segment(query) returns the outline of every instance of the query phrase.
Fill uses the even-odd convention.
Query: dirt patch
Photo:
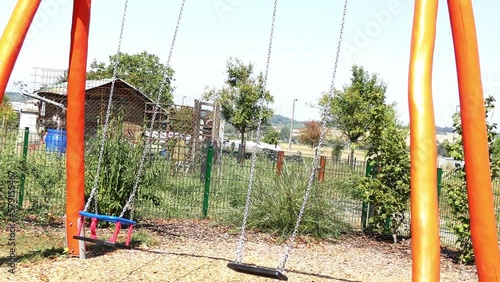
[[[87,259],[57,257],[33,263],[20,263],[17,273],[0,276],[0,281],[271,281],[267,279],[237,273],[226,267],[227,263],[233,262],[238,235],[232,229],[222,226],[214,226],[208,221],[163,221],[142,223],[142,228],[154,233],[159,244],[153,247],[141,246],[133,250],[115,250],[111,252],[92,250]],[[300,238],[293,249],[286,266],[286,274],[290,281],[340,281],[344,282],[365,281],[382,282],[411,281],[411,251],[409,240],[398,244],[390,244],[362,236],[348,236],[334,242],[318,242],[308,238]],[[244,262],[272,268],[276,267],[283,256],[284,246],[277,238],[261,233],[249,232],[243,254]],[[454,264],[449,258],[443,257],[441,261],[441,281],[477,281],[474,267]]]

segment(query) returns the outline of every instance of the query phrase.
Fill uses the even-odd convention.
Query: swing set
[[[439,281],[440,249],[437,193],[436,188],[437,174],[435,127],[432,99],[432,66],[437,14],[438,0],[415,0],[409,72],[409,86],[411,178],[412,277],[412,281]],[[471,0],[448,0],[448,5],[456,59],[463,130],[463,134],[472,238],[479,281],[500,281],[500,258],[492,193],[486,130],[476,130],[486,126],[475,25]],[[74,5],[68,78],[67,133],[67,188],[66,233],[70,254],[84,256],[86,247],[81,242],[90,242],[120,248],[129,248],[133,227],[137,224],[133,219],[134,200],[143,168],[145,151],[142,156],[132,193],[119,216],[101,215],[97,213],[97,197],[98,177],[96,177],[89,199],[84,203],[84,112],[86,71],[91,0],[75,0]],[[0,41],[0,96],[1,100],[26,35],[41,0],[19,0]],[[236,247],[236,260],[226,266],[232,270],[246,274],[286,281],[285,266],[295,240],[313,182],[315,171],[311,172],[295,227],[285,247],[284,255],[276,268],[262,267],[243,263],[243,249],[255,171],[256,155],[253,151],[250,175],[240,237]],[[341,25],[329,95],[333,98],[335,81],[348,4],[345,0],[342,14]],[[106,116],[96,175],[99,175],[100,166],[103,156],[103,146],[109,120],[118,60],[116,60]],[[265,74],[261,88],[265,92],[269,69],[278,1],[274,0],[271,29]],[[99,220],[116,224],[115,231],[108,241],[97,239],[97,229]],[[185,2],[182,0],[181,6],[166,66],[169,66]],[[125,22],[128,1],[125,2],[117,54],[119,55]],[[123,226],[128,226],[126,243],[117,243],[118,234]],[[320,144],[324,139],[329,110],[325,108]],[[86,219],[90,219],[90,237],[84,237],[83,229]],[[159,107],[157,101],[151,122],[151,130]],[[257,144],[261,136],[261,117],[257,129]],[[317,165],[321,151],[319,145],[319,151],[313,161],[313,169]],[[166,74],[161,87],[168,87],[170,80]],[[95,213],[86,211],[93,200]],[[130,218],[123,217],[130,209]]]

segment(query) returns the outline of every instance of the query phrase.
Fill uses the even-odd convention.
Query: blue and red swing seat
[[[90,231],[91,232],[90,237],[80,236],[73,236],[74,240],[75,239],[84,241],[112,247],[131,249],[130,242],[131,240],[133,227],[137,224],[135,221],[115,216],[100,215],[95,213],[91,213],[83,211],[80,211],[79,213],[81,217],[80,222],[78,229],[78,234],[82,234],[83,227],[85,222],[85,218],[91,218]],[[97,238],[97,234],[96,230],[97,226],[99,220],[114,223],[116,224],[114,233],[108,241],[101,240]],[[116,242],[121,229],[125,224],[125,226],[129,225],[125,244],[119,243]]]

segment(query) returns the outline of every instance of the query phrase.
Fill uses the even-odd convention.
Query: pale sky
[[[273,4],[273,0],[187,0],[170,67],[176,71],[174,99],[179,103],[185,95],[187,104],[200,97],[206,86],[219,87],[223,84],[226,59],[232,56],[247,62],[254,62],[256,71],[264,71],[267,53]],[[297,97],[295,119],[302,120],[318,119],[319,113],[308,105],[316,102],[322,92],[329,89],[333,69],[343,1],[303,1],[278,1],[277,17],[268,84],[268,89],[275,98],[273,106],[276,113],[291,117],[293,100]],[[377,73],[388,85],[388,102],[396,102],[400,120],[408,123],[407,84],[411,30],[413,15],[413,1],[397,0],[350,0],[345,28],[342,53],[337,74],[336,85],[337,89],[349,81],[352,64],[361,65],[371,73]],[[32,82],[33,67],[67,69],[72,10],[72,0],[43,0],[31,28],[11,77],[9,90],[17,90],[11,86],[14,81]],[[130,0],[122,48],[122,52],[133,53],[145,51],[159,55],[165,64],[181,1]],[[458,91],[453,47],[446,1],[440,1],[434,63],[433,86],[436,123],[440,126],[451,126],[451,116],[458,104]],[[475,0],[474,5],[479,44],[484,93],[500,99],[500,35],[497,30],[500,25],[500,1]],[[108,56],[116,52],[124,1],[94,0],[90,32],[89,63],[94,59],[107,62]],[[0,30],[3,30],[17,1],[13,0],[2,0],[0,11]],[[500,114],[495,114],[492,121],[500,123]]]

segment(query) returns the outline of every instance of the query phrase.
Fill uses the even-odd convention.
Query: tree
[[[256,129],[259,122],[259,113],[263,112],[260,121],[261,125],[266,125],[268,119],[272,117],[273,111],[265,103],[273,102],[273,96],[263,88],[263,76],[261,72],[257,77],[252,76],[253,72],[253,63],[245,64],[237,58],[231,58],[227,61],[226,70],[227,78],[225,82],[226,85],[220,89],[207,89],[204,95],[204,99],[217,101],[221,106],[221,113],[224,119],[236,129],[240,134],[241,144],[245,145],[245,133]],[[244,147],[241,154],[244,155]]]
[[[474,254],[472,244],[470,229],[470,223],[469,210],[467,198],[467,193],[465,165],[461,163],[464,159],[464,155],[462,135],[461,117],[460,113],[453,114],[453,127],[457,137],[454,142],[445,144],[446,149],[454,160],[459,161],[455,165],[455,169],[453,175],[455,181],[443,183],[443,189],[446,193],[446,200],[451,209],[454,219],[448,223],[456,236],[456,242],[458,246],[459,254],[459,258],[462,263],[470,263],[474,262]],[[495,140],[497,123],[487,123],[487,127],[490,156],[490,166],[493,179],[499,177],[498,173],[500,169],[500,157]],[[493,110],[495,99],[491,96],[485,99],[486,120]]]
[[[437,147],[437,151],[439,156],[448,157],[450,157],[446,149],[447,144],[449,143],[448,140],[444,140],[442,143],[438,142]]]
[[[10,128],[16,128],[18,125],[18,121],[16,112],[15,112],[10,103],[8,97],[4,93],[3,99],[1,104],[0,102],[0,127],[5,129]]]
[[[492,179],[493,178],[499,178],[500,176],[500,138],[497,136],[495,136],[493,142],[490,142],[491,168]]]
[[[170,118],[169,131],[178,133],[183,134],[192,134],[192,126],[194,117],[193,116],[193,108],[189,107],[182,107],[178,108],[172,107],[169,111]]]
[[[156,55],[144,51],[140,53],[134,54],[121,53],[119,56],[115,55],[109,56],[109,63],[93,61],[90,66],[90,70],[87,74],[87,79],[95,80],[100,79],[108,79],[113,77],[113,71],[114,65],[118,59],[118,64],[117,77],[126,81],[156,102],[160,90],[161,92],[159,102],[163,104],[168,104],[172,102],[172,88],[170,82],[174,74],[174,71],[160,62],[160,58]],[[64,79],[59,77],[59,80]]]
[[[345,141],[338,137],[337,137],[332,140],[331,139],[332,150],[331,157],[336,161],[338,161],[342,155],[342,152],[345,146]]]
[[[265,132],[263,139],[264,142],[270,144],[274,144],[275,146],[276,147],[279,141],[279,132],[271,128]]]
[[[350,85],[343,85],[343,91],[335,90],[335,96],[331,99],[327,92],[320,99],[320,106],[329,110],[326,114],[330,116],[329,125],[338,128],[344,137],[350,142],[351,148],[351,154],[350,159],[354,161],[354,153],[355,147],[367,136],[370,131],[370,126],[374,123],[373,117],[377,117],[377,115],[370,115],[371,112],[384,105],[386,86],[384,82],[380,81],[376,74],[370,74],[360,66],[354,65],[352,68],[352,75]]]
[[[279,134],[279,139],[282,140],[288,140],[290,137],[290,131],[289,127],[285,127],[287,126],[283,127],[282,127]]]
[[[406,144],[406,139],[408,135],[408,131],[397,121],[395,112],[394,105],[385,105],[385,109],[381,108],[370,115],[375,122],[371,127],[370,134],[367,141],[371,144],[367,154],[372,170],[372,177],[364,177],[360,185],[366,201],[374,206],[374,215],[370,220],[369,226],[371,230],[382,234],[390,231],[393,236],[394,242],[397,243],[397,236],[399,227],[404,223],[405,218],[405,214],[409,207],[410,189],[409,179],[410,167],[410,159]]]
[[[300,143],[307,144],[311,145],[311,147],[317,146],[319,142],[321,135],[322,130],[322,126],[319,122],[315,121],[308,121],[304,122],[304,128],[300,130],[299,141]]]

